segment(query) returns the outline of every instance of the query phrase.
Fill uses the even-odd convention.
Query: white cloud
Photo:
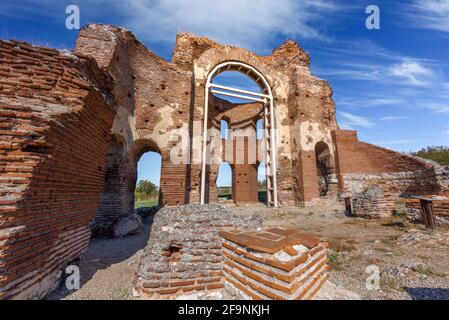
[[[346,80],[353,80],[374,81],[384,84],[388,83],[396,85],[407,86],[427,86],[437,81],[441,82],[441,75],[433,68],[439,63],[432,60],[398,55],[388,51],[379,49],[382,54],[374,55],[367,53],[362,58],[359,52],[365,52],[357,46],[353,47],[349,46],[337,51],[332,55],[329,54],[330,50],[325,51],[324,55],[334,59],[331,67],[327,66],[326,68],[315,67],[314,72],[323,77],[336,77]],[[345,59],[341,59],[341,54],[345,54]],[[370,48],[375,46],[371,44]],[[350,51],[356,51],[352,54]]]
[[[180,31],[191,32],[210,37],[220,42],[244,46],[253,49],[265,49],[274,38],[280,34],[287,37],[314,38],[323,40],[327,38],[320,30],[326,21],[331,21],[330,16],[339,9],[333,1],[313,0],[298,1],[294,0],[282,0],[278,1],[264,0],[208,0],[162,0],[156,1],[134,0],[124,0],[119,2],[121,6],[125,5],[127,9],[123,10],[124,22],[138,35],[149,41],[154,41],[163,43],[172,42],[176,33]]]
[[[432,69],[426,67],[419,62],[415,60],[410,59],[406,59],[401,63],[395,65],[388,69],[388,73],[395,77],[401,78],[405,80],[410,84],[415,85],[423,85],[428,84],[431,79],[435,77],[435,74]]]
[[[449,136],[449,130],[443,130],[442,133],[442,135],[447,136]]]
[[[352,126],[357,126],[365,128],[368,128],[374,126],[374,123],[373,123],[367,118],[359,116],[346,112],[339,112],[340,115],[342,119],[341,124],[342,128],[352,128]]]
[[[434,30],[446,33],[449,33],[449,0],[414,0],[412,4],[410,4],[407,11],[407,15],[409,23],[417,27],[427,29]]]
[[[23,19],[30,19],[46,17],[63,21],[66,17],[64,9],[67,4],[77,4],[80,8],[82,21],[96,22],[99,16],[129,29],[150,46],[155,44],[172,45],[177,32],[191,32],[201,36],[207,36],[226,44],[232,44],[266,52],[272,48],[277,36],[305,39],[317,39],[323,41],[330,41],[326,33],[326,28],[335,22],[334,16],[347,9],[349,5],[343,5],[334,0],[280,0],[276,1],[266,0],[108,0],[100,0],[96,1],[86,0],[79,0],[75,1],[65,0],[56,1],[50,0],[22,0],[18,2],[14,2],[7,6],[0,6],[0,15],[19,17]]]

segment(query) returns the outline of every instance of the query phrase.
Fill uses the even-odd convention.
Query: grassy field
[[[137,201],[136,200],[135,205],[136,210],[137,208],[148,207],[152,207],[158,205],[158,199],[149,199],[151,200],[145,200]]]

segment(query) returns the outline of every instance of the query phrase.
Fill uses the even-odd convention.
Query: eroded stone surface
[[[256,216],[243,217],[234,215],[226,208],[216,205],[186,205],[173,208],[162,208],[155,216],[149,239],[138,268],[135,279],[135,294],[142,298],[159,299],[174,298],[191,294],[205,296],[204,292],[214,291],[223,288],[224,284],[222,275],[223,261],[219,231],[238,227],[256,230],[262,227],[262,221]]]

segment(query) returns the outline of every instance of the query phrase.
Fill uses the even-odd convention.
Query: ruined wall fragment
[[[13,41],[0,41],[0,124],[2,131],[0,150],[1,189],[0,240],[0,299],[25,298],[41,298],[56,286],[65,265],[80,255],[87,247],[90,236],[90,224],[98,206],[105,172],[106,154],[110,141],[109,133],[115,112],[109,92],[112,80],[101,72],[93,60],[48,48],[31,46],[25,43]]]

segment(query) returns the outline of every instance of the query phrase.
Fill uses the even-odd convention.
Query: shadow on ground
[[[449,289],[437,288],[414,288],[406,287],[405,290],[410,296],[413,300],[449,300]]]
[[[154,216],[143,217],[144,226],[144,230],[141,234],[125,237],[127,238],[92,238],[87,250],[78,260],[73,263],[80,267],[81,288],[92,279],[99,270],[107,269],[112,266],[123,262],[134,256],[137,252],[145,247],[148,241]],[[65,280],[63,280],[60,288],[50,294],[47,298],[49,300],[57,300],[62,299],[73,293],[73,290],[69,290],[64,286]],[[121,275],[124,281],[128,281],[132,278],[132,274],[128,275]],[[109,280],[114,282],[114,279]]]

